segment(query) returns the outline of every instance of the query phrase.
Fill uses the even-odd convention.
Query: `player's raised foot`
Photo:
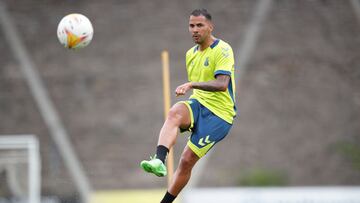
[[[159,177],[162,177],[167,175],[167,169],[165,165],[161,160],[156,158],[156,154],[154,157],[150,157],[150,160],[143,160],[140,165],[143,170],[149,173],[152,173]]]

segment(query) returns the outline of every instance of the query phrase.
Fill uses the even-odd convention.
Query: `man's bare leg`
[[[177,103],[171,108],[169,112],[166,120],[160,132],[158,141],[158,145],[162,145],[168,148],[170,148],[175,144],[179,128],[187,128],[190,126],[191,122],[191,118],[190,113],[188,108],[185,104],[181,103]]]
[[[174,174],[173,178],[169,187],[168,190],[169,193],[175,196],[177,196],[180,192],[185,186],[188,182],[190,178],[192,169],[199,159],[199,157],[187,146],[186,145],[182,154],[179,165]]]
[[[152,173],[160,177],[167,175],[167,169],[165,165],[165,161],[170,148],[175,144],[178,132],[179,127],[182,128],[188,128],[191,123],[191,118],[190,113],[188,108],[185,104],[181,103],[177,103],[171,108],[169,112],[166,120],[161,130],[159,135],[158,144],[155,157],[151,158],[151,160],[145,160],[141,162],[140,166],[147,172]]]
[[[168,189],[161,202],[162,203],[172,203],[178,195],[188,182],[190,178],[192,169],[196,163],[199,159],[199,157],[187,146],[186,146],[182,154],[178,168],[176,170],[170,185]]]

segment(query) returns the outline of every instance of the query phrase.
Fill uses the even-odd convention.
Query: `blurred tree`
[[[346,142],[340,142],[336,144],[336,147],[337,151],[341,153],[346,159],[350,161],[352,165],[355,169],[360,171],[360,145],[354,143]]]
[[[287,185],[287,179],[285,174],[278,171],[262,169],[257,169],[253,170],[249,171],[251,172],[246,173],[242,176],[239,179],[239,185],[244,186],[283,186]]]

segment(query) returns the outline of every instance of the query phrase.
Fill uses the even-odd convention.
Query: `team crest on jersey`
[[[209,66],[209,57],[206,57],[204,64],[204,66]]]

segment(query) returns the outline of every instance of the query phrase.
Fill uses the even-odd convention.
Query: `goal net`
[[[3,181],[0,181],[0,203],[4,202],[29,203],[40,203],[41,166],[39,151],[39,143],[35,135],[0,135],[0,176]]]

